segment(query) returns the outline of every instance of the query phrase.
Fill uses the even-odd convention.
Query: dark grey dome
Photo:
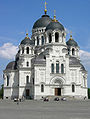
[[[26,45],[27,44],[34,45],[34,41],[32,39],[31,41],[29,37],[25,37],[24,40],[21,41],[21,44]]]
[[[34,23],[33,29],[42,27],[46,27],[52,20],[48,15],[44,15]]]
[[[17,62],[13,61],[11,62],[6,66],[6,70],[15,70],[16,68],[16,63]]]
[[[70,39],[65,43],[69,46],[73,46],[77,47],[78,45],[76,41],[73,40],[75,39]]]
[[[46,28],[46,32],[48,30],[53,30],[57,29],[61,31],[65,30],[64,29],[63,25],[58,22],[56,22],[52,21]]]

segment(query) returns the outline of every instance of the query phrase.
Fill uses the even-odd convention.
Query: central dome
[[[46,28],[46,32],[48,30],[53,30],[57,29],[61,31],[65,30],[64,29],[63,25],[58,22],[56,22],[52,21]]]
[[[44,15],[34,23],[33,29],[42,27],[46,27],[52,20],[48,15]]]

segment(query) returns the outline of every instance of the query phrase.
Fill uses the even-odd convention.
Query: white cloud
[[[90,52],[85,51],[81,50],[80,51],[80,57],[82,62],[86,65],[90,65]]]
[[[14,59],[14,57],[16,54],[18,50],[18,47],[14,45],[11,43],[5,43],[4,45],[0,47],[0,57],[7,59]]]

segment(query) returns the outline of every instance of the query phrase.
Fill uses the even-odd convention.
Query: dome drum
[[[45,32],[46,27],[39,27],[41,28],[32,29],[32,36],[37,35],[35,34],[40,34]]]

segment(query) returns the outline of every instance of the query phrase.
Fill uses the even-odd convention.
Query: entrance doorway
[[[30,97],[29,96],[29,91],[30,93],[29,89],[26,89],[26,98]]]
[[[55,88],[55,96],[61,96],[61,88]]]

